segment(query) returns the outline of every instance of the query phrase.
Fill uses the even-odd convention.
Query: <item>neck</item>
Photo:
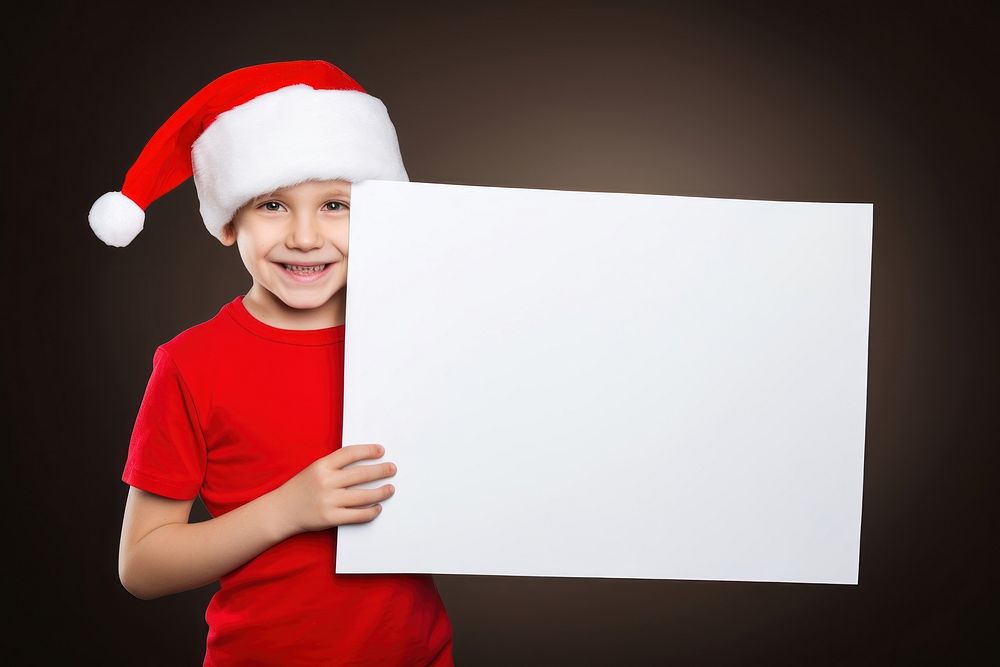
[[[325,303],[315,308],[298,308],[290,306],[266,289],[254,284],[243,299],[244,306],[258,320],[274,327],[292,330],[322,329],[344,324],[346,319],[346,289],[341,289]]]

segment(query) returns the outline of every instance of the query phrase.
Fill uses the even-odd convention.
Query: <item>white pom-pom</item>
[[[112,191],[104,194],[95,201],[90,210],[88,218],[91,227],[97,237],[109,245],[123,247],[129,244],[143,228],[145,214],[143,209],[130,199],[119,191]]]

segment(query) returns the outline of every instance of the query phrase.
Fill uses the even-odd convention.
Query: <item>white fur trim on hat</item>
[[[222,113],[204,130],[192,146],[193,177],[200,202],[200,211],[208,231],[221,240],[222,229],[240,207],[256,196],[308,180],[344,179],[353,182],[371,179],[409,181],[401,158],[395,129],[381,100],[361,91],[316,89],[304,84],[295,84],[261,95]]]
[[[88,215],[89,224],[97,237],[108,245],[123,247],[128,245],[141,231],[144,223],[145,213],[141,207],[120,191],[112,191],[104,194],[94,202]]]

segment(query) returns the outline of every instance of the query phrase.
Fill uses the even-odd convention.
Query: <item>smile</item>
[[[284,264],[274,263],[279,266],[284,275],[296,282],[303,283],[315,282],[329,273],[331,267],[336,263],[313,265],[304,265]]]

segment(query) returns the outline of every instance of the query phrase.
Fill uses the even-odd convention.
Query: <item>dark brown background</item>
[[[94,3],[37,5],[21,18],[5,17],[13,122],[8,125],[8,219],[5,226],[6,279],[8,451],[13,457],[8,550],[19,562],[7,575],[15,590],[14,651],[44,665],[88,658],[103,664],[200,665],[206,628],[202,612],[215,586],[152,601],[134,600],[117,581],[116,558],[126,486],[119,480],[131,429],[157,344],[207,318],[250,284],[236,252],[217,243],[202,226],[191,180],[151,205],[144,230],[127,249],[105,247],[86,225],[89,206],[104,191],[119,189],[125,172],[153,131],[193,92],[223,72],[261,62],[315,57],[335,62],[386,103],[397,128],[407,168],[413,181],[762,199],[875,202],[869,388],[860,584],[853,586],[726,582],[437,576],[454,625],[457,660],[462,665],[642,664],[727,665],[971,664],[987,649],[995,557],[997,160],[995,86],[997,23],[984,4],[777,3],[530,3],[475,9],[431,3],[181,3],[118,7]]]

